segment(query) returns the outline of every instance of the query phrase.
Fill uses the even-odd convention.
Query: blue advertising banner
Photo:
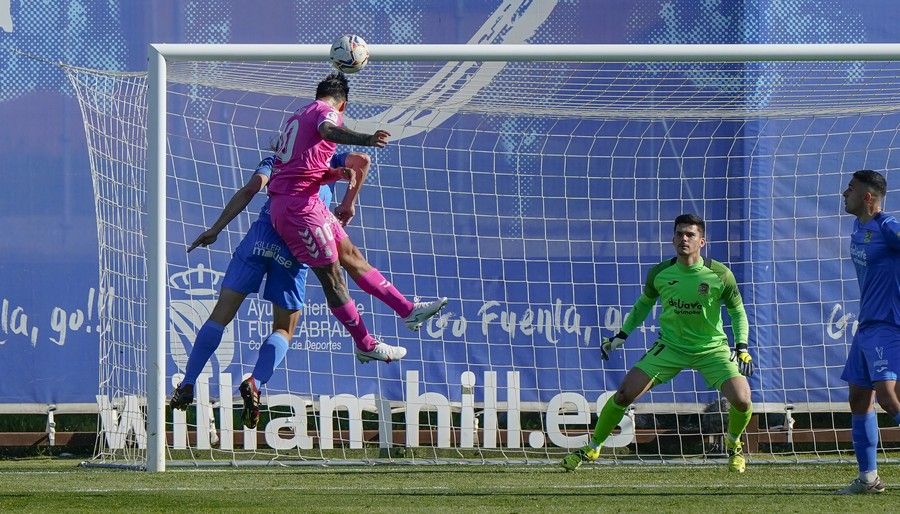
[[[709,256],[729,265],[741,286],[751,323],[751,340],[760,371],[752,382],[755,402],[845,402],[847,396],[839,375],[853,326],[858,290],[846,250],[850,219],[842,212],[839,195],[847,172],[862,167],[890,170],[900,167],[892,143],[898,120],[893,116],[807,118],[750,122],[585,122],[575,129],[527,114],[495,120],[497,128],[465,139],[473,120],[457,113],[428,134],[410,134],[376,156],[377,174],[364,193],[364,206],[348,232],[369,260],[403,291],[451,297],[451,305],[417,335],[407,332],[387,308],[351,288],[372,331],[411,350],[403,366],[359,366],[352,358],[352,341],[330,314],[315,280],[308,290],[309,301],[282,373],[275,373],[270,388],[319,394],[376,393],[392,398],[405,397],[408,371],[417,371],[425,389],[458,401],[463,374],[473,372],[481,385],[486,372],[497,372],[503,388],[507,371],[519,371],[522,402],[546,402],[560,391],[580,391],[591,401],[613,388],[656,337],[655,313],[611,363],[600,363],[599,340],[616,330],[636,297],[648,267],[669,255],[669,220],[689,209],[711,218]],[[156,2],[68,0],[52,3],[0,0],[0,148],[4,185],[0,211],[0,373],[12,387],[0,388],[0,404],[95,404],[99,378],[101,320],[112,311],[111,290],[99,283],[96,214],[82,114],[58,63],[112,70],[145,70],[148,43],[322,43],[350,30],[378,43],[463,43],[495,36],[490,20],[509,9],[521,14],[501,33],[507,43],[797,43],[897,41],[895,2],[850,2],[735,0],[717,2],[590,0],[403,0],[377,5],[365,0],[262,2],[171,0]],[[186,254],[174,244],[170,256],[170,374],[181,371],[193,337],[211,310],[229,255],[226,251]],[[252,368],[259,342],[268,334],[271,306],[254,296],[246,301],[209,367],[210,373],[230,372],[234,381]],[[716,397],[696,374],[684,374],[651,394],[654,402],[707,403]],[[202,219],[209,220],[244,179],[260,155],[235,155],[234,176],[216,186],[217,197]],[[171,228],[189,243],[203,227]],[[245,226],[232,226],[227,247],[235,247]],[[591,148],[572,149],[580,134],[591,134]],[[848,64],[844,78],[855,81],[859,68]],[[511,141],[504,133],[541,135]],[[781,77],[774,72],[763,77],[775,84]],[[761,95],[748,102],[776,101]],[[517,195],[497,194],[514,186]],[[247,210],[256,213],[262,197]]]

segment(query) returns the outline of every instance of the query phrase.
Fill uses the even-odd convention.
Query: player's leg
[[[898,375],[900,375],[900,327],[887,325],[878,327],[872,337],[875,342],[874,347],[874,355],[869,355],[871,366],[870,370],[877,401],[884,410],[894,421],[896,425],[900,425],[900,392],[898,392]]]
[[[348,290],[339,266],[337,262],[333,262],[327,265],[313,267],[312,269],[321,283],[327,304],[335,317],[345,326],[359,349],[363,351],[369,351],[373,349],[376,343],[374,337],[369,333],[365,324],[362,320]]]
[[[578,468],[583,461],[592,461],[599,457],[600,449],[608,436],[621,420],[627,408],[648,390],[657,384],[665,383],[690,364],[690,357],[677,350],[667,346],[663,341],[657,341],[626,375],[616,392],[606,403],[599,413],[592,437],[586,446],[566,456],[561,464],[568,472]]]
[[[275,369],[285,358],[291,337],[295,329],[300,316],[300,310],[289,310],[273,304],[273,331],[264,341],[260,349],[260,353],[251,376],[258,385],[263,385],[269,381]]]
[[[582,462],[595,460],[599,457],[601,447],[607,438],[621,421],[628,406],[653,386],[653,379],[644,371],[635,367],[628,372],[614,395],[610,397],[598,415],[598,419],[592,436],[587,445],[566,456],[560,465],[568,471],[573,471],[579,467]]]
[[[893,380],[874,381],[875,396],[879,404],[884,410],[893,420],[896,425],[900,426],[900,382]]]
[[[704,378],[709,387],[720,391],[730,403],[728,422],[728,426],[725,436],[725,444],[729,460],[728,470],[734,472],[743,473],[746,468],[746,461],[743,450],[743,444],[741,438],[752,416],[752,406],[751,393],[748,381],[740,372],[736,363],[731,360],[731,351],[727,345],[723,344],[717,350],[703,353],[694,357],[691,367],[699,371]]]
[[[387,305],[403,318],[408,328],[412,330],[418,330],[420,325],[439,312],[447,304],[447,298],[442,297],[430,302],[417,302],[411,301],[398,291],[395,286],[382,275],[379,270],[371,266],[359,250],[347,237],[339,243],[339,252],[341,265],[362,290],[375,297]]]
[[[200,329],[192,347],[185,370],[185,376],[173,394],[170,403],[172,407],[184,410],[193,400],[193,387],[197,378],[221,342],[225,328],[234,318],[246,295],[259,289],[265,270],[264,265],[254,250],[258,242],[264,240],[266,234],[272,232],[269,224],[258,221],[252,224],[248,232],[235,250],[222,281],[220,295],[208,319]]]
[[[239,389],[243,402],[241,418],[245,427],[254,428],[258,425],[260,414],[260,387],[269,381],[275,369],[284,359],[289,347],[289,341],[294,333],[304,304],[308,267],[296,261],[290,250],[283,242],[272,227],[268,226],[260,233],[267,243],[263,246],[266,250],[264,260],[266,283],[261,297],[273,304],[273,323],[271,332],[262,342],[254,369],[250,377],[241,382]]]
[[[621,421],[626,409],[654,385],[654,379],[639,367],[633,367],[626,375],[615,393],[605,404],[598,416],[591,442],[597,447],[601,446],[612,431]]]
[[[728,426],[726,436],[729,443],[733,444],[739,442],[753,414],[750,386],[746,378],[742,376],[737,376],[728,379],[721,385],[721,391],[728,401],[730,405]]]
[[[841,378],[849,383],[849,402],[851,413],[851,436],[858,467],[859,474],[848,486],[837,491],[836,494],[862,494],[884,492],[885,486],[878,476],[877,468],[878,424],[873,402],[875,397],[874,385],[871,380],[870,368],[865,349],[868,345],[867,328],[861,328],[854,337]]]
[[[858,476],[847,486],[837,491],[836,494],[846,495],[855,494],[880,493],[886,489],[878,475],[877,464],[877,452],[879,433],[876,413],[874,409],[875,390],[870,387],[849,383],[849,401],[851,412],[851,436],[858,467]],[[848,365],[851,359],[848,355]]]
[[[225,328],[233,319],[246,294],[227,288],[223,286],[216,304],[209,318],[198,331],[190,352],[185,369],[185,376],[173,392],[170,402],[170,406],[175,409],[185,410],[193,401],[193,391],[196,380],[221,342]]]
[[[862,328],[854,339],[842,377],[849,382],[850,394],[849,398],[852,416],[851,432],[860,475],[851,484],[836,493],[841,494],[883,493],[886,487],[878,475],[877,467],[878,425],[873,403],[875,399],[896,423],[900,426],[900,403],[897,387],[897,376],[900,371],[900,331],[895,327],[884,325]]]
[[[182,383],[193,384],[206,364],[221,342],[225,327],[233,320],[242,302],[246,298],[246,294],[223,286],[216,303],[208,319],[197,333],[197,337],[192,348],[186,367],[185,377]]]
[[[431,302],[423,302],[411,301],[403,294],[375,268],[371,266],[359,250],[347,237],[338,244],[341,265],[362,290],[378,299],[387,305],[403,318],[410,330],[418,330],[422,323],[437,313],[447,302],[447,298],[440,298]],[[366,154],[352,152],[336,155],[332,162],[332,166],[342,166],[357,169],[366,174],[370,166],[370,157]]]
[[[401,359],[406,354],[406,350],[399,346],[392,346],[379,341],[370,334],[365,324],[361,318],[355,304],[350,296],[338,263],[334,262],[326,266],[318,266],[312,268],[321,283],[327,302],[332,313],[345,327],[351,335],[355,344],[354,352],[360,362],[364,363],[374,360],[389,362]]]
[[[728,428],[725,437],[725,443],[729,459],[729,470],[734,472],[743,473],[746,467],[746,460],[743,454],[743,444],[741,438],[752,416],[752,404],[749,384],[746,378],[741,375],[727,379],[721,386],[721,392],[729,402]]]
[[[300,316],[300,309],[287,309],[273,303],[273,323],[272,332],[262,343],[253,372],[250,377],[240,383],[239,390],[243,403],[241,418],[245,427],[254,428],[258,425],[260,417],[260,387],[269,381],[275,369],[285,358],[289,345],[291,334],[293,334]]]
[[[270,226],[271,238],[277,243],[267,246],[275,256],[266,260],[266,284],[261,296],[273,304],[273,325],[269,336],[262,342],[256,364],[250,379],[254,386],[260,386],[269,381],[275,369],[284,359],[305,303],[305,293],[309,268],[305,265],[297,262],[287,247]]]
[[[294,199],[276,196],[271,199],[271,214],[274,227],[298,261],[306,264],[314,271],[322,286],[329,307],[334,315],[350,333],[354,340],[356,357],[362,362],[377,360],[388,362],[402,358],[407,351],[399,346],[390,346],[378,341],[370,335],[350,296],[339,265],[338,245],[348,237],[339,222],[321,201],[297,203]]]

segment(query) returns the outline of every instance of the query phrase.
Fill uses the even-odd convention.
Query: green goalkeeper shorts
[[[682,370],[691,369],[699,371],[709,387],[720,390],[723,383],[733,377],[741,376],[736,363],[730,360],[731,350],[726,343],[712,350],[707,350],[697,353],[689,353],[658,340],[634,366],[643,371],[652,378],[655,384],[661,384],[669,381]]]

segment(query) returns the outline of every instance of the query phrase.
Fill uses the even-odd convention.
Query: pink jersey
[[[307,197],[316,196],[322,183],[333,181],[335,177],[328,178],[329,162],[336,149],[336,143],[324,140],[320,135],[318,129],[321,124],[326,121],[338,126],[342,126],[342,115],[326,102],[320,100],[316,101],[297,111],[287,120],[279,138],[279,146],[271,179],[268,185],[269,196],[283,195]]]

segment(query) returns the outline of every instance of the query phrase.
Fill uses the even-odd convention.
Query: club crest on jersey
[[[871,242],[872,236],[872,231],[868,230],[867,229],[863,242],[864,244],[869,243]]]
[[[708,295],[709,291],[709,284],[708,284],[704,282],[699,284],[698,289],[698,294],[703,295]]]
[[[888,369],[889,361],[886,359],[884,359],[884,348],[880,346],[876,346],[875,349],[877,356],[877,360],[873,364],[874,369],[876,373],[882,373]]]

